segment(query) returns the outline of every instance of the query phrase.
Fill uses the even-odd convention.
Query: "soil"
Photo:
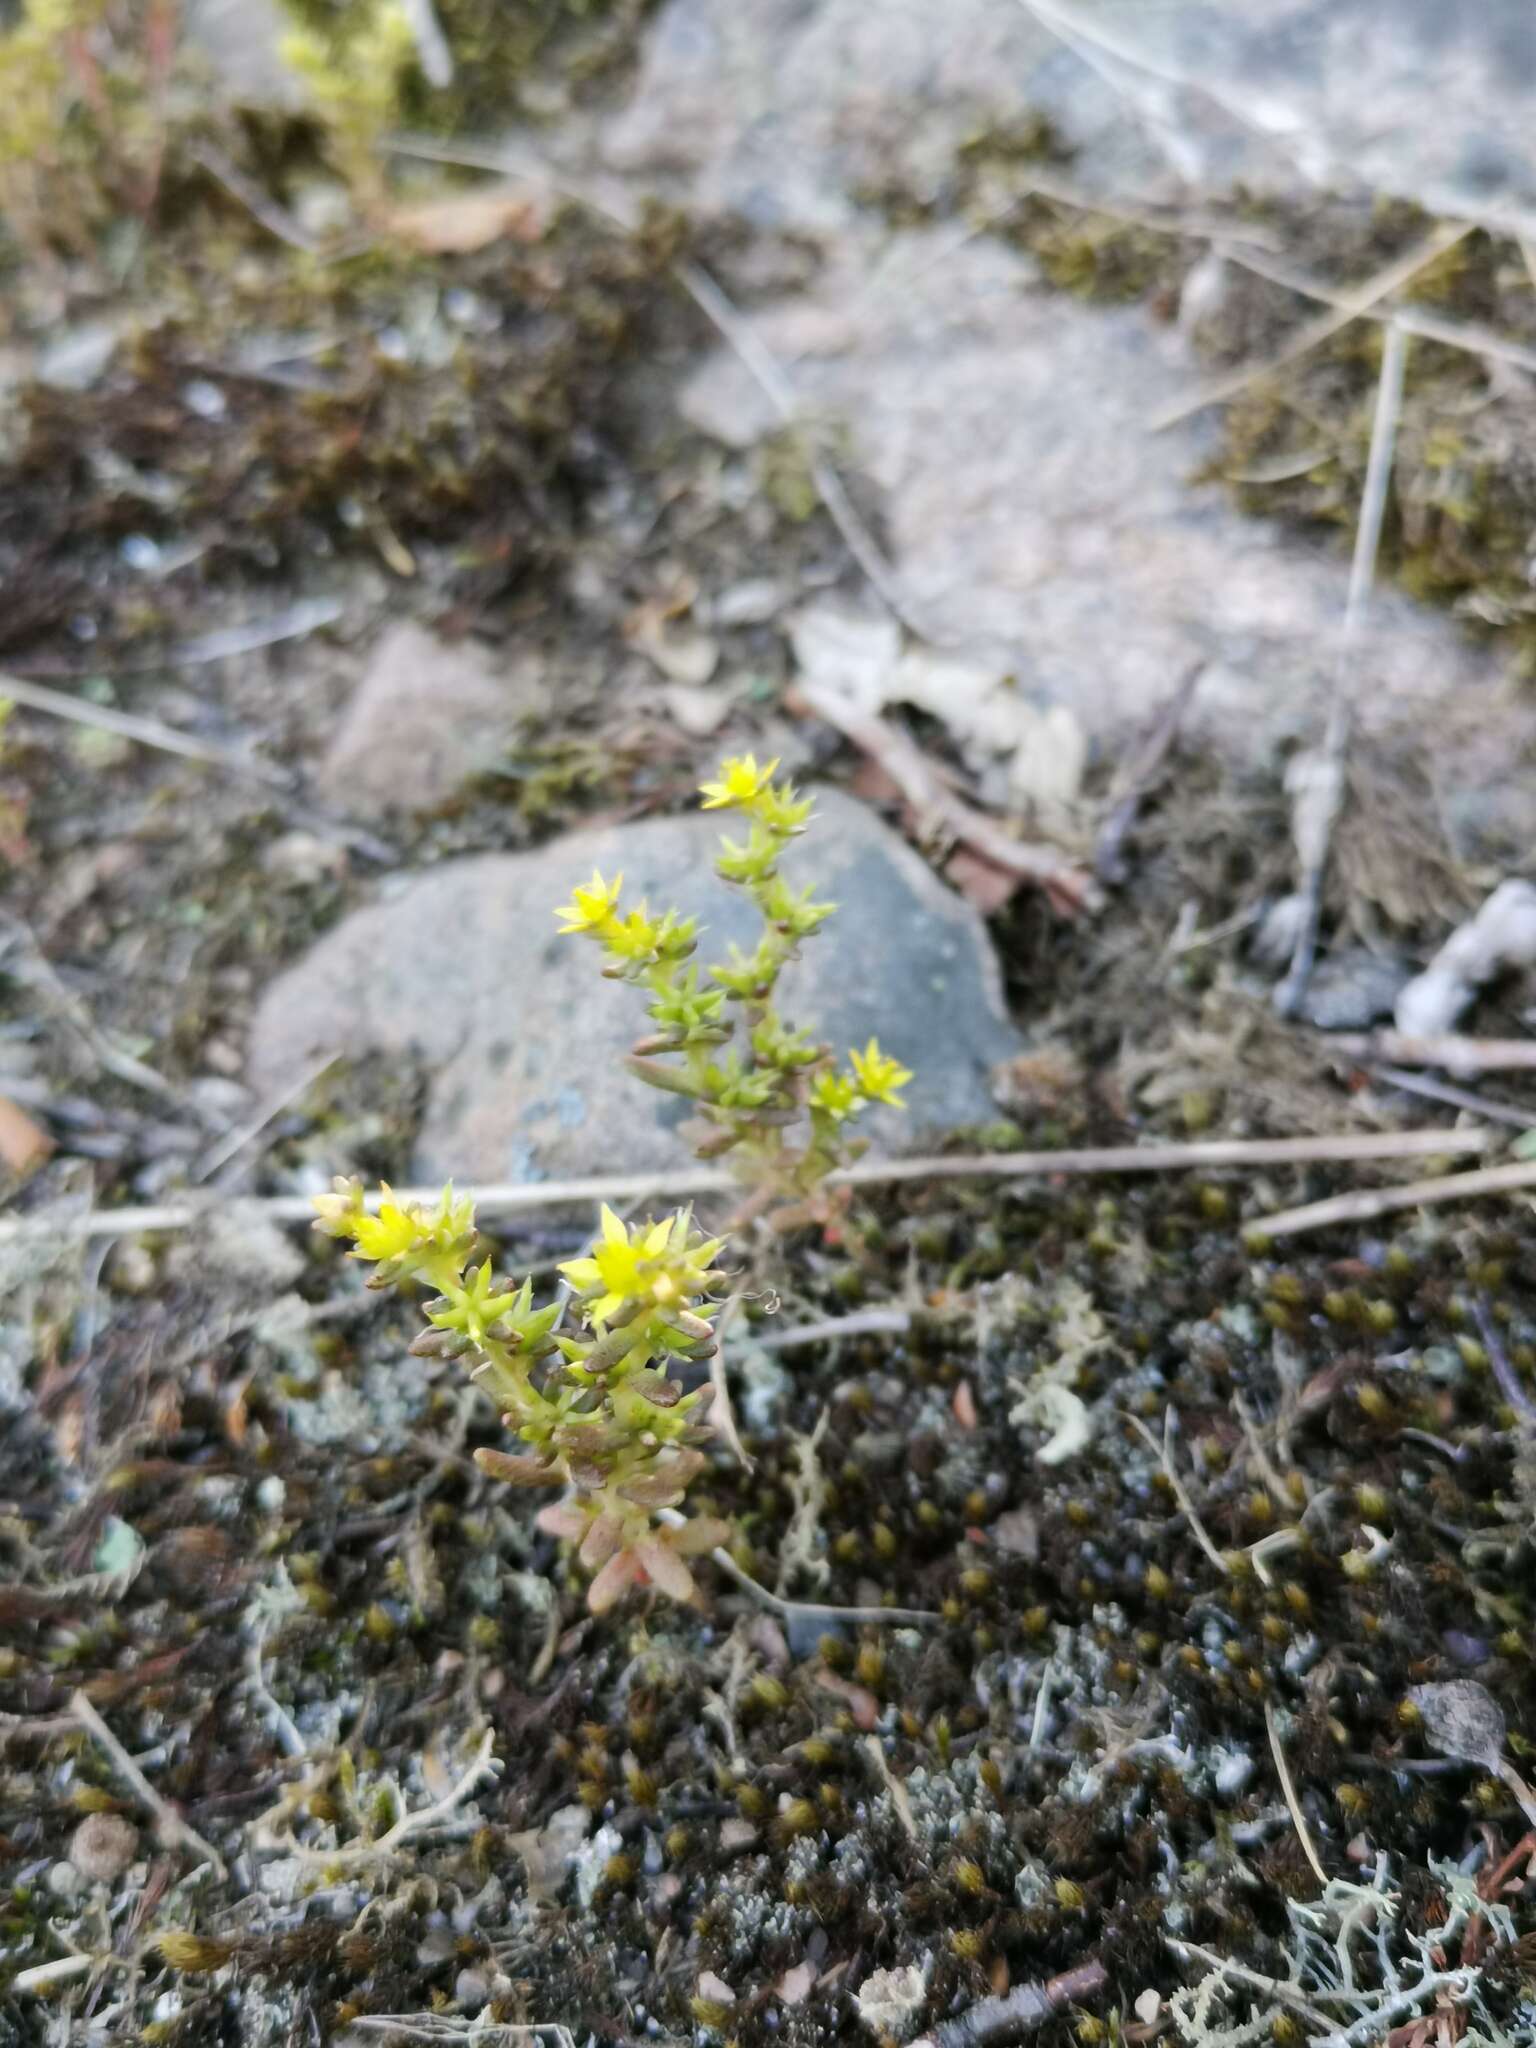
[[[25,378],[10,395],[0,535],[11,671],[249,752],[287,777],[282,787],[17,710],[0,761],[8,887],[0,986],[0,1087],[55,1143],[18,1198],[44,1231],[0,1244],[12,1292],[0,1415],[0,2042],[355,2043],[563,2028],[578,2042],[818,2043],[930,2032],[990,1995],[1102,1961],[1106,1979],[1042,2020],[1042,2044],[1252,2039],[1306,2042],[1326,2030],[1251,1990],[1197,2025],[1167,2001],[1202,1974],[1184,1942],[1278,1980],[1317,1875],[1397,1886],[1403,1948],[1445,1921],[1453,1865],[1488,1887],[1458,1956],[1478,1968],[1488,2041],[1528,2039],[1536,2020],[1530,1817],[1506,1773],[1437,1750],[1415,1687],[1471,1679],[1503,1711],[1505,1763],[1529,1779],[1536,1750],[1536,1227],[1523,1204],[1471,1205],[1265,1247],[1254,1220],[1355,1180],[1322,1167],[1126,1183],[934,1184],[860,1198],[835,1228],[737,1245],[753,1294],[729,1356],[749,1470],[720,1444],[689,1500],[732,1520],[734,1562],[777,1601],[704,1564],[697,1609],[641,1600],[594,1621],[573,1562],[469,1456],[497,1433],[444,1364],[407,1357],[412,1306],[365,1292],[336,1249],[230,1209],[223,1223],[81,1248],[78,1210],[166,1196],[203,1174],[225,1200],[407,1170],[423,1082],[411,1065],[332,1067],[209,1170],[253,1110],[237,1080],[254,991],[381,877],[472,849],[529,846],[574,823],[679,808],[720,751],[755,743],[890,802],[837,736],[795,714],[782,638],[767,622],[721,629],[751,687],[707,739],[664,718],[623,622],[661,591],[859,583],[794,445],[727,460],[657,401],[702,337],[672,265],[698,249],[743,301],[815,259],[802,245],[656,214],[632,237],[560,211],[523,241],[433,258],[383,245],[328,263],[282,245],[174,145],[126,275],[106,247],[17,251],[7,344],[23,359],[57,326],[124,316],[128,340],[84,392]],[[992,918],[1016,1013],[1038,1051],[1011,1074],[1005,1115],[956,1149],[1358,1129],[1423,1119],[1401,1095],[1274,1020],[1241,935],[1170,954],[1167,937],[1192,902],[1207,934],[1286,886],[1290,857],[1280,788],[1232,789],[1212,762],[1177,755],[1128,844],[1133,876],[1097,919],[1066,923],[1025,895]],[[314,809],[302,787],[362,661],[361,616],[387,610],[542,651],[559,686],[544,728],[493,738],[484,775],[451,803],[376,834]],[[1455,450],[1406,419],[1414,463],[1393,551],[1401,575],[1502,633],[1529,630],[1503,541],[1530,509],[1513,443],[1527,394],[1481,389]],[[1375,337],[1358,328],[1228,415],[1229,456],[1251,473],[1309,420],[1331,453],[1278,488],[1297,517],[1347,524],[1356,498]],[[1434,834],[1370,836],[1414,762],[1355,815],[1328,914],[1413,948],[1479,888]],[[1352,276],[1423,226],[1341,207],[1294,260]],[[1071,256],[1051,215],[1063,286],[1168,294],[1179,279],[1141,244]],[[1476,235],[1435,286],[1458,319],[1507,315],[1510,252]],[[223,137],[284,201],[316,174],[312,141],[258,125]],[[548,1284],[591,1220],[556,1215],[498,1241],[503,1262]],[[904,1310],[907,1329],[773,1350],[758,1339],[868,1307]],[[1087,1441],[1060,1462],[1028,1388],[1049,1372],[1079,1398]],[[1456,2041],[1465,2014],[1425,2001],[1368,2038]],[[1270,316],[1238,296],[1213,350],[1260,350]],[[1517,1031],[1528,990],[1493,990],[1477,1028]],[[233,654],[203,636],[251,620],[286,636]],[[1474,359],[1427,350],[1424,377],[1492,382]],[[920,1988],[877,2013],[870,1978],[907,1969]],[[435,347],[444,322],[481,338],[466,354]],[[324,632],[294,607],[342,593]],[[497,1774],[462,1783],[487,1735]]]

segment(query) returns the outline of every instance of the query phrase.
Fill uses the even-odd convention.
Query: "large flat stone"
[[[709,928],[702,956],[721,958],[729,941],[750,945],[756,928],[750,904],[712,875],[720,821],[699,814],[568,836],[533,853],[484,856],[443,865],[349,917],[271,985],[252,1023],[252,1084],[261,1091],[285,1082],[313,1054],[332,1049],[351,1055],[420,1052],[433,1074],[415,1167],[423,1178],[526,1179],[679,1165],[692,1156],[676,1131],[688,1105],[630,1079],[619,1061],[646,1024],[641,996],[603,980],[593,946],[558,934],[553,909],[594,869],[624,871],[627,892],[701,916]],[[875,1036],[915,1071],[906,1117],[883,1110],[867,1127],[885,1148],[994,1115],[986,1080],[990,1067],[1021,1049],[1004,1013],[998,970],[979,919],[869,810],[836,791],[820,791],[814,833],[786,867],[838,902],[841,910],[784,978],[784,1011],[842,1050]]]
[[[1466,6],[1427,0],[1185,0],[1154,6],[1143,0],[1053,0],[1040,13],[1056,20],[1084,58],[1108,69],[1134,104],[1179,126],[1186,137],[1221,120],[1240,129],[1248,143],[1287,155],[1298,177],[1321,183],[1353,182],[1414,199],[1432,212],[1480,220],[1524,236],[1536,231],[1536,11],[1527,0],[1478,0]]]
[[[607,166],[651,183],[676,181],[695,205],[739,213],[754,223],[835,229],[856,219],[855,187],[897,169],[919,185],[945,174],[959,145],[979,128],[1006,124],[1044,107],[1079,140],[1096,145],[1098,171],[1140,189],[1140,176],[1156,168],[1156,152],[1124,118],[1119,96],[1020,5],[994,0],[950,0],[941,17],[923,0],[752,0],[667,0],[648,35],[636,87],[626,108],[602,128],[601,151]]]
[[[968,133],[1041,110],[1081,152],[1080,173],[1136,199],[1167,175],[1222,190],[1235,183],[1293,192],[1350,183],[1412,199],[1431,210],[1528,236],[1536,231],[1536,12],[1526,0],[1225,0],[1038,0],[951,0],[940,13],[924,0],[667,0],[650,34],[631,105],[606,130],[606,157],[615,168],[682,180],[698,203],[735,209],[756,220],[830,227],[850,218],[850,192],[864,177],[897,168],[919,184],[944,168]]]
[[[956,249],[938,233],[904,235],[883,279],[856,249],[828,267],[813,292],[751,314],[752,332],[790,372],[806,412],[843,423],[852,460],[882,502],[896,583],[936,643],[997,667],[1041,703],[1064,705],[1107,754],[1119,755],[1194,663],[1205,669],[1186,726],[1243,771],[1274,775],[1283,746],[1313,740],[1324,725],[1349,577],[1343,552],[1237,511],[1221,487],[1192,482],[1215,445],[1210,414],[1152,433],[1147,424],[1198,376],[1175,334],[1138,309],[1095,308],[1037,286],[1028,257],[984,239]],[[1381,587],[1351,660],[1365,733],[1434,721],[1442,791],[1454,807],[1464,791],[1486,792],[1490,728],[1513,756],[1532,737],[1533,718],[1511,695],[1504,667],[1448,617]],[[738,447],[776,428],[778,420],[736,352],[718,349],[682,391],[682,408],[695,425]],[[1479,812],[1481,835],[1522,841],[1536,822],[1519,778],[1505,776],[1495,813]]]

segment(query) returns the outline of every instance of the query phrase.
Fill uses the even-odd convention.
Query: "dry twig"
[[[1386,500],[1394,458],[1408,343],[1400,325],[1387,325],[1368,458],[1341,633],[1334,668],[1326,734],[1321,757],[1310,757],[1303,793],[1295,803],[1295,835],[1303,869],[1301,883],[1304,913],[1287,975],[1275,992],[1274,1005],[1280,1016],[1294,1017],[1303,1001],[1313,968],[1321,918],[1323,885],[1332,837],[1346,789],[1346,757],[1355,719],[1356,680],[1354,658],[1374,578]]]
[[[1281,1139],[1225,1140],[862,1161],[828,1175],[827,1185],[865,1187],[960,1179],[1027,1179],[1033,1177],[1108,1175],[1436,1157],[1487,1151],[1497,1136],[1488,1130],[1436,1128],[1390,1133],[1371,1132]],[[727,1169],[700,1166],[657,1173],[573,1178],[565,1181],[470,1184],[458,1190],[484,1215],[507,1215],[597,1201],[673,1200],[691,1194],[732,1193],[741,1185]],[[245,1208],[274,1222],[310,1222],[315,1212],[310,1197],[278,1196],[220,1203],[191,1201],[97,1209],[80,1216],[0,1217],[0,1243],[35,1234],[95,1238],[187,1229],[199,1225],[216,1206],[233,1212]],[[441,1188],[412,1187],[395,1191],[396,1201],[433,1203]],[[377,1193],[365,1198],[376,1208]]]
[[[14,1991],[36,1995],[51,1993],[56,1986],[97,1969],[132,1967],[132,1959],[107,1953],[99,1955],[72,1952],[53,1960],[28,1967],[15,1975],[9,1987]]]
[[[329,1866],[362,1864],[397,1853],[410,1841],[446,1821],[488,1775],[500,1768],[493,1754],[494,1730],[486,1729],[472,1762],[446,1794],[426,1806],[405,1811],[378,1840],[370,1843],[351,1843],[325,1849],[311,1849],[291,1840],[277,1842],[287,1853]]]
[[[1194,1536],[1205,1554],[1224,1576],[1231,1576],[1232,1566],[1216,1546],[1206,1530],[1186,1486],[1178,1473],[1173,1456],[1174,1413],[1171,1408],[1165,1411],[1164,1431],[1161,1444],[1142,1419],[1134,1415],[1124,1417],[1159,1459],[1161,1468]]]
[[[1159,432],[1210,406],[1226,402],[1252,384],[1298,360],[1386,299],[1472,231],[1470,223],[1440,223],[1408,252],[1383,268],[1361,286],[1339,294],[1327,313],[1299,328],[1274,354],[1259,363],[1246,365],[1209,383],[1155,416],[1149,430]]]
[[[1320,1885],[1326,1889],[1329,1880],[1325,1869],[1320,1860],[1300,1806],[1294,1783],[1281,1741],[1276,1713],[1272,1702],[1266,1699],[1264,1708],[1267,1732],[1283,1796],[1299,1841],[1308,1862]]]
[[[1318,1041],[1323,1049],[1363,1060],[1382,1060],[1402,1065],[1440,1066],[1450,1073],[1466,1077],[1482,1072],[1536,1070],[1536,1038],[1485,1039],[1453,1033],[1427,1037],[1405,1035],[1392,1030],[1364,1034],[1332,1033]]]
[[[226,1867],[217,1850],[158,1793],[113,1734],[83,1691],[75,1690],[68,1704],[68,1713],[95,1740],[106,1753],[115,1770],[154,1814],[161,1836],[169,1844],[180,1844],[207,1862],[221,1881],[228,1875]]]
[[[1368,1221],[1403,1209],[1433,1205],[1536,1187],[1536,1164],[1520,1161],[1393,1187],[1354,1191],[1256,1219],[1246,1227],[1246,1235],[1255,1241],[1267,1241],[1341,1223]]]
[[[835,1342],[866,1335],[905,1335],[911,1327],[911,1312],[907,1309],[879,1307],[850,1312],[846,1316],[825,1318],[799,1325],[754,1328],[751,1333],[752,1342],[764,1350],[785,1350],[825,1342]]]
[[[0,676],[0,693],[25,707],[90,728],[106,731],[161,751],[222,768],[228,772],[279,789],[288,789],[291,780],[283,771],[237,749],[202,740],[155,719],[92,704],[67,693],[10,675]]]

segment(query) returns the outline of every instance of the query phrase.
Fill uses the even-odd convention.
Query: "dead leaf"
[[[956,796],[930,756],[905,730],[874,714],[865,712],[853,699],[833,688],[821,688],[805,678],[797,697],[879,764],[901,788],[902,795],[915,813],[922,835],[940,834],[962,842],[988,860],[1038,885],[1061,915],[1074,915],[1101,907],[1104,895],[1091,876],[1056,847],[1017,840],[1002,824]]]
[[[754,1617],[746,1626],[744,1632],[747,1643],[763,1660],[770,1671],[781,1672],[787,1669],[792,1661],[788,1643],[783,1630],[773,1616],[761,1614]]]
[[[962,1379],[957,1383],[952,1399],[952,1411],[956,1421],[963,1430],[974,1431],[978,1425],[978,1416],[974,1394],[968,1380]]]
[[[0,1096],[0,1159],[11,1174],[23,1179],[39,1166],[54,1152],[54,1142],[50,1135],[23,1110],[7,1098]]]
[[[548,202],[536,189],[520,184],[462,191],[394,208],[387,216],[386,226],[406,244],[426,254],[472,253],[506,237],[528,245],[542,239],[548,223]]]
[[[847,782],[848,792],[871,807],[892,807],[902,802],[901,788],[882,766],[869,755],[860,755]],[[799,716],[815,715],[807,700],[791,690],[785,694],[785,706]],[[791,697],[799,697],[798,705],[791,703]]]
[[[1048,1042],[995,1067],[989,1076],[994,1098],[1012,1116],[1058,1115],[1065,1109],[1081,1109],[1088,1082],[1082,1060],[1068,1044]]]
[[[897,622],[824,599],[803,608],[791,624],[791,641],[802,677],[813,699],[836,695],[855,716],[876,717],[893,704],[905,704],[935,717],[948,729],[975,776],[996,786],[983,794],[1058,813],[1078,799],[1088,756],[1087,735],[1069,705],[1036,705],[1012,674],[997,667],[940,653],[922,645],[903,646]]]
[[[863,1732],[872,1732],[877,1726],[879,1715],[879,1705],[874,1695],[865,1688],[823,1668],[816,1673],[816,1682],[819,1688],[843,1699],[848,1706],[856,1726]]]
[[[968,848],[960,847],[951,854],[945,866],[946,878],[983,917],[994,915],[1008,904],[1021,886],[1022,877],[996,865]]]

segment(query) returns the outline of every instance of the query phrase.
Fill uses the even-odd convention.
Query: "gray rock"
[[[1354,183],[1416,200],[1430,211],[1536,233],[1536,14],[1527,0],[1480,0],[1472,7],[1431,0],[1177,0],[1043,0],[1029,7],[986,0],[950,0],[940,21],[926,0],[769,0],[668,0],[652,32],[631,106],[607,134],[607,159],[615,168],[684,181],[695,199],[765,221],[827,227],[849,218],[851,192],[863,177],[896,169],[919,186],[942,175],[969,131],[1041,110],[1079,150],[1082,174],[1144,200],[1150,180],[1303,192],[1313,185]]]
[[[647,1024],[640,996],[603,980],[593,946],[557,933],[553,910],[594,869],[625,872],[626,893],[703,917],[705,958],[721,957],[728,942],[750,944],[755,927],[749,903],[712,875],[720,821],[699,813],[570,836],[530,854],[491,855],[446,864],[348,918],[270,986],[251,1031],[252,1085],[264,1090],[322,1048],[386,1056],[417,1049],[433,1071],[415,1165],[423,1179],[526,1179],[682,1165],[692,1156],[676,1130],[688,1104],[631,1080],[619,1061]],[[880,1110],[866,1128],[886,1148],[995,1115],[985,1081],[990,1067],[1021,1049],[1004,1013],[998,970],[978,917],[872,812],[838,792],[820,790],[814,834],[792,865],[841,907],[784,978],[784,1010],[841,1050],[875,1036],[915,1072],[906,1116]]]
[[[1432,0],[1179,0],[1150,7],[1142,0],[1073,0],[1058,16],[1084,58],[1106,65],[1133,104],[1194,152],[1188,167],[1196,176],[1210,173],[1201,138],[1241,135],[1248,152],[1283,153],[1297,178],[1330,184],[1349,180],[1416,200],[1430,212],[1475,219],[1527,236],[1536,230],[1536,12],[1527,0],[1481,0],[1463,7]]]
[[[882,290],[855,249],[829,267],[814,293],[752,315],[752,331],[792,372],[807,411],[845,423],[856,465],[881,496],[896,575],[908,606],[938,643],[994,663],[1044,702],[1068,705],[1086,732],[1118,754],[1194,662],[1207,664],[1184,729],[1218,743],[1242,766],[1273,775],[1279,746],[1319,731],[1348,579],[1342,555],[1236,511],[1218,486],[1190,482],[1214,446],[1208,414],[1154,434],[1147,421],[1198,379],[1178,337],[1139,310],[1092,307],[1034,286],[1028,259],[984,239],[955,249],[937,235],[909,234]],[[1445,617],[1383,589],[1358,654],[1357,698],[1366,732],[1434,712],[1438,758],[1453,788],[1462,749],[1478,748],[1475,782],[1486,781],[1486,731],[1516,749],[1533,720],[1504,698],[1501,667]],[[681,395],[689,419],[730,444],[743,447],[777,423],[737,354],[721,349],[709,358]]]
[[[499,656],[471,641],[444,642],[408,620],[389,627],[379,639],[315,775],[315,787],[329,803],[355,816],[373,816],[426,809],[450,799],[473,777],[498,763],[521,722],[546,710],[549,690],[530,656]]]
[[[1390,1016],[1411,972],[1404,962],[1357,946],[1325,957],[1317,964],[1310,978],[1300,1012],[1304,1020],[1323,1031],[1361,1031]]]
[[[980,126],[1014,121],[1044,106],[1076,136],[1097,144],[1097,174],[1142,182],[1157,158],[1125,116],[1119,96],[1022,7],[990,0],[949,0],[940,23],[928,0],[810,0],[756,0],[747,8],[726,0],[669,0],[650,33],[631,104],[603,135],[602,152],[608,166],[652,183],[676,181],[695,204],[739,213],[758,224],[835,228],[854,219],[858,183],[897,171],[920,187],[945,177],[960,143]]]

